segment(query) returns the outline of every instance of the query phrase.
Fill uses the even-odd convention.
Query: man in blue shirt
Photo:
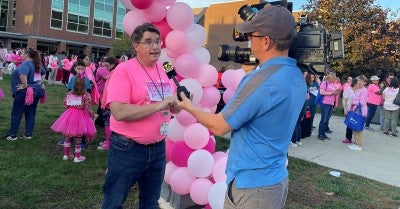
[[[231,131],[232,135],[226,171],[228,188],[225,197],[225,203],[224,208],[284,208],[288,190],[288,172],[285,164],[287,159],[286,155],[293,131],[306,97],[306,86],[304,78],[294,59],[288,57],[288,52],[294,36],[296,24],[292,15],[287,9],[281,6],[272,6],[261,9],[251,20],[238,25],[238,29],[243,33],[247,33],[251,44],[252,53],[260,62],[260,66],[245,76],[240,83],[237,91],[220,113],[214,114],[205,112],[191,104],[190,100],[181,95],[185,99],[178,105],[192,114],[198,121],[217,135],[223,135]]]

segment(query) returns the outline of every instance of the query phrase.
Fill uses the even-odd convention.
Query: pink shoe
[[[75,157],[73,162],[76,163],[82,162],[85,161],[86,158],[83,156],[79,156],[81,157]]]
[[[106,143],[102,144],[102,145],[97,147],[97,149],[102,150],[108,150],[109,148],[109,144],[107,143]]]
[[[343,143],[347,143],[345,144],[352,143],[352,141],[348,139],[346,139],[341,142]]]

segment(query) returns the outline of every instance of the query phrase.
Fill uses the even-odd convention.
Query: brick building
[[[0,41],[6,48],[32,47],[44,52],[48,52],[53,50],[62,51],[66,51],[70,53],[83,53],[87,54],[94,53],[98,56],[103,55],[108,53],[115,38],[119,38],[123,36],[122,20],[126,12],[124,7],[119,0],[15,0],[0,0]]]

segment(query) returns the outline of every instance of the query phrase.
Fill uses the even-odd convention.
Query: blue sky
[[[229,2],[229,0],[176,0],[179,2],[184,2],[188,4],[193,8],[204,7],[206,7],[212,3]],[[393,12],[400,8],[400,1],[398,0],[376,0],[375,3],[380,5],[384,8],[391,8]],[[299,10],[301,6],[307,2],[307,0],[291,0],[293,1],[288,0],[289,2],[293,2],[294,7],[293,10]],[[231,0],[234,1],[241,1],[239,0]],[[276,0],[270,0],[272,1],[270,2],[274,1]],[[400,10],[399,11],[398,13],[400,13]]]

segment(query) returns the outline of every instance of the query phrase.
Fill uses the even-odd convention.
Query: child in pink
[[[75,79],[72,91],[68,92],[65,98],[64,103],[65,108],[66,106],[66,111],[55,121],[51,127],[52,130],[63,134],[65,138],[64,141],[64,154],[63,159],[66,160],[70,158],[74,158],[74,162],[83,162],[86,158],[81,155],[81,150],[82,136],[86,136],[89,141],[95,137],[96,129],[93,121],[97,115],[92,111],[91,107],[92,103],[90,94],[86,90],[86,75],[82,72],[77,74]],[[70,152],[71,142],[72,138],[74,139],[75,149],[75,153],[73,157]],[[83,66],[78,66],[84,68]]]

